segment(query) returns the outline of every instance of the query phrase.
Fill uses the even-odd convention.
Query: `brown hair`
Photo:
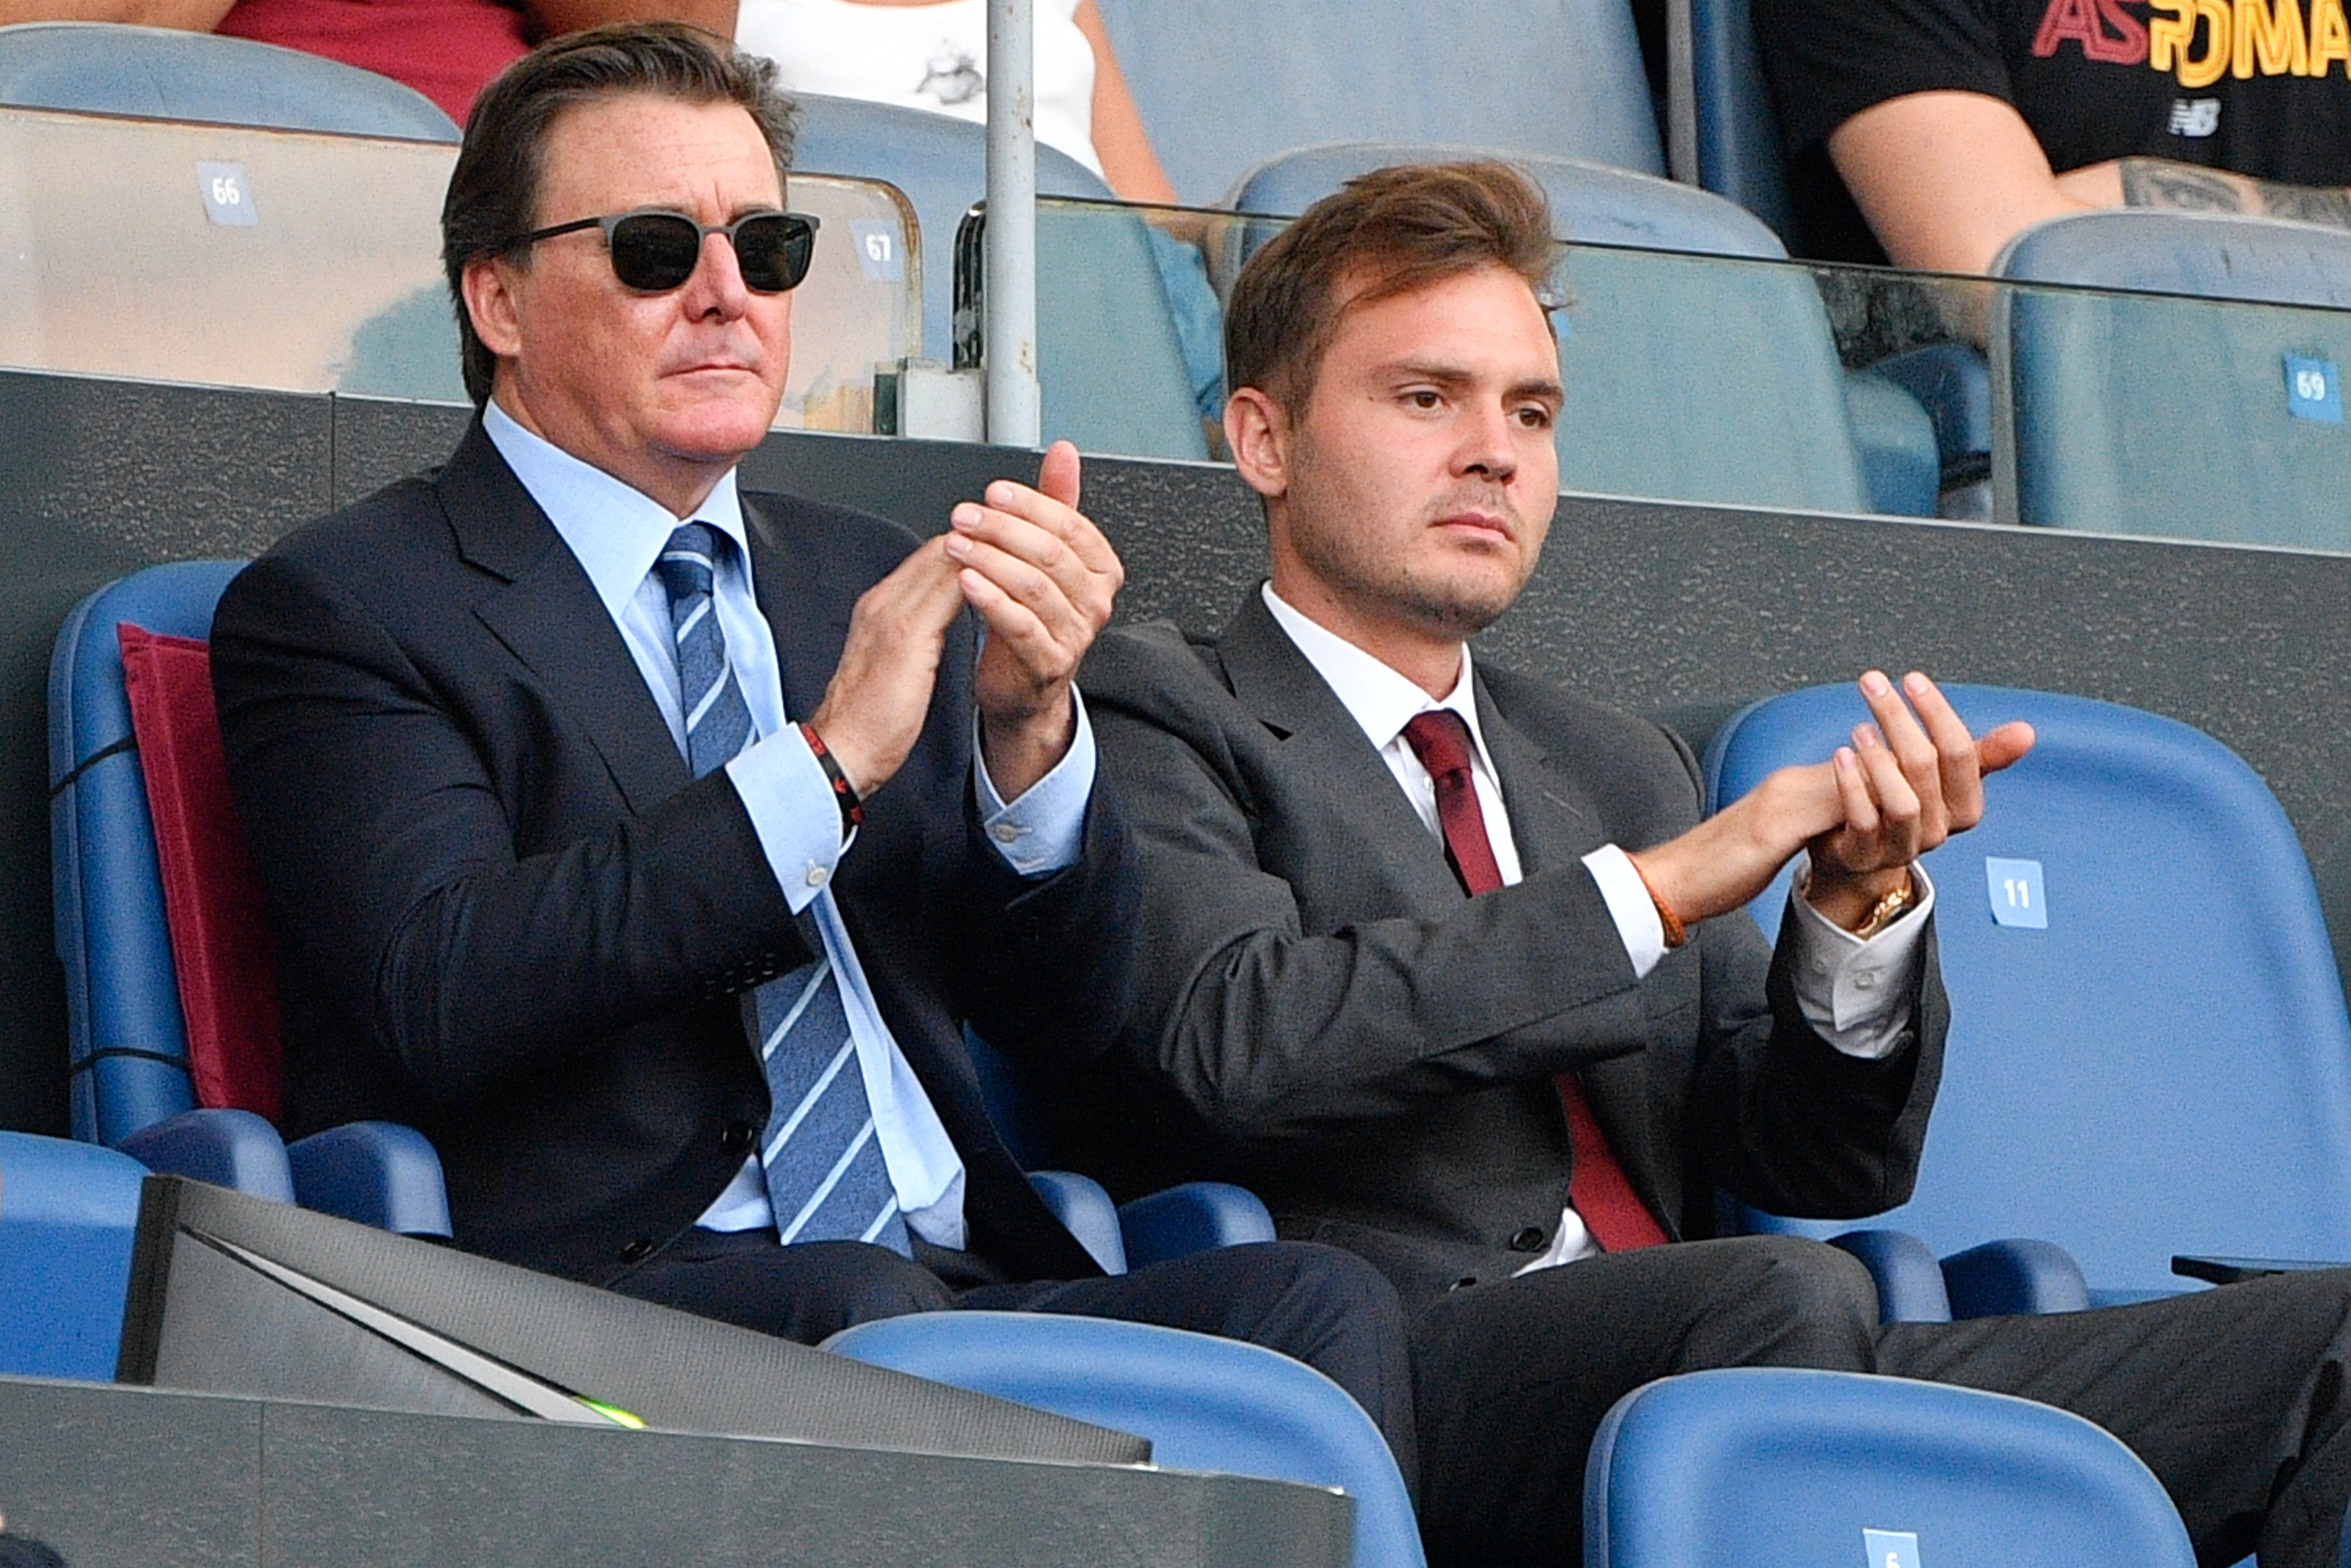
[[[1541,297],[1552,265],[1554,248],[1548,204],[1541,189],[1511,165],[1490,162],[1388,167],[1353,179],[1258,250],[1242,268],[1227,307],[1225,337],[1228,386],[1259,388],[1294,415],[1303,409],[1336,328],[1346,310],[1489,266],[1499,266],[1520,276]]]
[[[557,37],[510,65],[489,84],[474,104],[442,211],[443,259],[456,313],[466,389],[478,407],[489,395],[496,358],[475,334],[461,292],[466,265],[503,254],[533,227],[549,132],[562,111],[590,99],[623,93],[644,93],[692,104],[733,103],[744,109],[758,127],[781,176],[789,164],[794,135],[794,109],[778,89],[773,62],[737,51],[723,39],[682,23],[613,24]]]

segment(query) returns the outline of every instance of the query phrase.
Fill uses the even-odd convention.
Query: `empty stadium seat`
[[[1473,22],[1459,10],[1402,0],[1193,0],[1179,5],[1147,0],[1102,0],[1102,12],[1155,148],[1182,200],[1195,206],[1220,202],[1246,170],[1286,149],[1364,138],[1424,144],[1470,144],[1581,158],[1653,173],[1665,172],[1655,114],[1630,9],[1624,0],[1518,0],[1479,6]]]
[[[1038,352],[1044,440],[1071,439],[1082,451],[1201,459],[1207,455],[1169,291],[1187,290],[1214,313],[1204,274],[1183,275],[1177,247],[1155,246],[1142,219],[1116,206],[1040,202],[1038,212]],[[795,168],[884,181],[905,193],[917,224],[922,308],[921,353],[932,360],[972,368],[979,363],[981,223],[972,213],[986,196],[984,125],[900,107],[810,94],[802,96]],[[1109,204],[1113,194],[1096,175],[1063,153],[1040,144],[1036,150],[1040,194]]]
[[[1042,440],[1070,439],[1086,452],[1199,461],[1209,455],[1206,432],[1166,289],[1166,277],[1147,225],[1133,211],[1113,204],[1043,200],[1037,208],[1037,352]],[[981,364],[985,214],[974,214],[958,235],[955,258],[958,364]],[[1202,272],[1195,286],[1205,296],[1208,285]]]
[[[2306,862],[2291,825],[2262,780],[2219,741],[2168,718],[2076,696],[1961,685],[1943,688],[1975,732],[2020,717],[2034,725],[2039,741],[2026,759],[1986,781],[1986,820],[1925,859],[1937,888],[1936,928],[1952,1012],[1949,1048],[1914,1197],[1874,1222],[1914,1232],[1942,1254],[2001,1237],[2042,1237],[2072,1252],[2100,1301],[2178,1290],[2174,1255],[2213,1254],[2325,1261],[2351,1260],[2351,1024]],[[1776,767],[1825,758],[1867,712],[1850,685],[1802,690],[1753,706],[1725,724],[1707,748],[1706,773],[1717,806],[1740,798]],[[1785,873],[1750,909],[1774,930],[1787,894]],[[1822,1235],[1839,1228],[1757,1217],[1760,1227]]]
[[[1359,141],[1286,152],[1252,168],[1235,188],[1233,205],[1247,214],[1295,214],[1357,175],[1395,164],[1503,156],[1544,187],[1558,235],[1571,243],[1557,321],[1569,403],[1558,427],[1563,488],[1671,499],[1933,515],[1941,468],[1933,422],[1904,387],[1884,377],[1844,371],[1816,285],[1804,268],[1701,261],[1700,256],[1782,262],[1786,253],[1768,226],[1731,203],[1681,184],[1572,158],[1527,156],[1477,148]],[[1249,225],[1228,251],[1270,237],[1270,225]]]
[[[2342,372],[2351,351],[2351,233],[2314,225],[2198,213],[2120,210],[2055,218],[2020,234],[1994,262],[1994,275],[2019,283],[2061,283],[2132,294],[2022,287],[1997,291],[1991,334],[1995,415],[2004,434],[1994,478],[2011,517],[2035,525],[2263,544],[2351,549],[2351,443],[2344,439]]]
[[[863,1324],[832,1336],[824,1348],[858,1359],[1146,1437],[1157,1465],[1308,1482],[1343,1489],[1354,1500],[1356,1568],[1417,1568],[1425,1562],[1410,1499],[1381,1431],[1348,1394],[1312,1368],[1256,1345],[1143,1324],[1037,1313],[956,1312],[913,1314]]]
[[[99,591],[76,608],[58,634],[51,667],[49,740],[57,943],[66,978],[76,1136],[133,1153],[152,1166],[411,1233],[447,1236],[450,1223],[439,1161],[420,1134],[386,1124],[353,1124],[284,1147],[265,1117],[277,1110],[274,973],[262,897],[240,855],[206,862],[202,846],[228,810],[218,755],[191,755],[177,727],[163,731],[173,749],[168,758],[141,755],[160,732],[134,723],[119,627],[126,624],[172,638],[208,638],[214,601],[243,563],[214,560],[153,567]],[[181,715],[210,723],[209,685],[201,669],[181,664],[175,676],[148,666],[145,678],[199,682],[171,695]],[[185,850],[166,876],[157,824]]]
[[[1778,1368],[1704,1371],[1649,1384],[1621,1399],[1599,1427],[1587,1466],[1584,1491],[1586,1568],[1807,1568],[1852,1563],[1872,1568],[2188,1568],[2196,1559],[2184,1526],[2158,1479],[2120,1441],[2078,1416],[2021,1399],[1959,1387],[1843,1373]]]
[[[145,1166],[126,1155],[84,1144],[0,1130],[0,1375],[110,1380],[115,1373]]]
[[[1489,147],[1361,140],[1283,150],[1258,162],[1239,176],[1228,204],[1238,212],[1294,216],[1353,177],[1387,166],[1499,158],[1520,169],[1542,187],[1551,204],[1556,236],[1573,243],[1782,260],[1787,254],[1777,236],[1750,213],[1700,190],[1579,158],[1500,151]]]
[[[897,106],[813,94],[796,95],[800,118],[793,161],[795,171],[884,181],[904,194],[914,220],[922,304],[921,353],[946,363],[955,349],[955,240],[965,215],[986,198],[985,126],[950,117]],[[1037,146],[1037,183],[1040,194],[1110,200],[1112,193],[1092,172],[1053,148]]]
[[[439,256],[439,214],[457,149],[441,143],[148,120],[0,106],[0,161],[20,173],[0,192],[0,365],[192,383],[464,402],[456,328]],[[792,202],[822,223],[810,277],[795,297],[793,361],[778,425],[865,432],[872,428],[874,371],[919,350],[919,303],[906,257],[910,221],[897,195],[871,183],[804,176],[791,184]]]
[[[461,128],[427,97],[390,78],[308,53],[236,37],[171,28],[80,22],[45,22],[0,26],[0,104],[147,118],[456,143]]]

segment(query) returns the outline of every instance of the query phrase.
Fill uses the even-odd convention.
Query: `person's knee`
[[[836,1320],[815,1338],[864,1322],[917,1312],[944,1310],[953,1305],[953,1295],[932,1272],[888,1248],[852,1241],[803,1244],[812,1264],[811,1281],[821,1279],[821,1286],[810,1289],[812,1307]]]
[[[1875,1325],[1880,1306],[1873,1279],[1863,1261],[1839,1248],[1797,1237],[1752,1238],[1761,1266],[1753,1286],[1760,1298],[1796,1318],[1810,1322]]]
[[[1389,1280],[1364,1258],[1343,1249],[1316,1242],[1280,1242],[1268,1245],[1286,1255],[1291,1291],[1322,1303],[1336,1317],[1393,1328],[1400,1338],[1403,1322],[1401,1301]]]
[[[1791,1237],[1767,1237],[1718,1244],[1734,1248],[1739,1266],[1725,1272],[1711,1303],[1682,1346],[1683,1371],[1708,1365],[1786,1365],[1871,1371],[1878,1309],[1875,1287],[1865,1267],[1853,1256],[1825,1244]]]

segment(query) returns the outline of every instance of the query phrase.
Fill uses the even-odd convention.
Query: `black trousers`
[[[841,1241],[779,1246],[772,1230],[723,1234],[696,1229],[655,1255],[612,1287],[623,1293],[810,1344],[853,1324],[916,1312],[963,1309],[1059,1312],[1156,1324],[1248,1342],[1288,1354],[1329,1375],[1361,1404],[1385,1434],[1409,1487],[1416,1483],[1416,1428],[1403,1311],[1393,1286],[1368,1262],[1343,1249],[1309,1243],[1277,1242],[1222,1248],[1151,1265],[1124,1275],[1068,1281],[1011,1281],[971,1255],[917,1246],[917,1262],[879,1246]]]
[[[2149,1466],[2179,1508],[2201,1563],[2221,1568],[2258,1547],[2263,1568],[2335,1568],[2351,1469],[2343,1382],[2351,1350],[2351,1270],[2282,1276],[2139,1305],[2079,1313],[1881,1326],[1867,1270],[1842,1250],[1792,1238],[1751,1238],[1680,1244],[1609,1256],[1455,1292],[1423,1309],[1410,1324],[1423,1470],[1421,1522],[1434,1562],[1581,1563],[1582,1477],[1594,1428],[1618,1396],[1659,1375],[1726,1365],[1790,1365],[1883,1373],[2008,1393],[2071,1409],[2115,1433]]]

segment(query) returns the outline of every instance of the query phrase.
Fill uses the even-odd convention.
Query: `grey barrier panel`
[[[980,1459],[778,1440],[604,1429],[522,1420],[420,1415],[83,1384],[0,1378],[0,1506],[11,1531],[47,1542],[75,1568],[275,1568],[331,1563],[346,1568],[553,1568],[590,1563],[619,1568],[789,1563],[808,1568],[935,1568],[1017,1561],[1043,1567],[1238,1568],[1266,1563],[1343,1568],[1352,1551],[1352,1500],[1326,1488],[1135,1467]]]
[[[2209,730],[2243,755],[2277,792],[2315,861],[2351,839],[2351,732],[2331,719],[2351,701],[2351,556],[1967,525],[1569,497],[1562,503],[1543,562],[1523,600],[1479,644],[1493,656],[1623,706],[1708,724],[1747,697],[1852,675],[1871,664],[1972,681],[2060,689],[2145,707]],[[14,872],[0,883],[0,1126],[54,1132],[65,1127],[62,1008],[49,922],[44,682],[50,639],[70,604],[103,580],[155,560],[249,552],[307,517],[440,458],[464,425],[465,409],[346,398],[203,390],[0,371],[0,854]],[[1085,501],[1127,561],[1123,616],[1170,616],[1196,632],[1214,631],[1263,570],[1263,538],[1253,496],[1221,465],[1102,458],[1085,463]],[[747,487],[791,489],[883,513],[927,534],[994,476],[1034,477],[1034,454],[973,445],[779,432],[745,464]]]

